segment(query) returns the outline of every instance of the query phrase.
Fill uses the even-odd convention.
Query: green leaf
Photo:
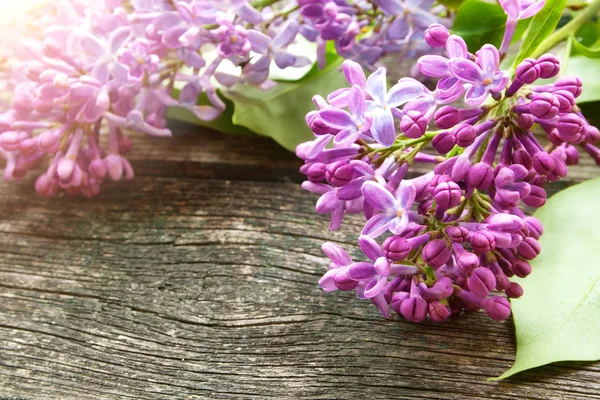
[[[582,94],[577,99],[577,104],[600,100],[600,81],[598,78],[598,72],[600,69],[600,58],[591,58],[581,55],[576,55],[569,58],[565,74],[571,76],[577,76],[583,81]]]
[[[577,51],[579,53],[589,58],[599,58],[600,56],[600,43],[596,43],[596,44],[590,47],[587,46],[581,43],[574,38],[573,39],[573,49]]]
[[[456,10],[459,8],[464,1],[465,0],[438,0],[439,3],[451,9]]]
[[[224,133],[236,135],[241,135],[254,134],[248,128],[234,124],[232,120],[234,109],[234,104],[229,100],[220,95],[221,99],[226,103],[226,110],[220,117],[212,121],[204,121],[200,120],[190,111],[186,109],[177,107],[170,107],[167,111],[167,118],[186,122],[205,127]],[[206,94],[202,93],[198,100],[198,105],[210,105]],[[173,98],[177,98],[179,94],[177,89],[174,89]]]
[[[280,144],[287,149],[293,151],[298,144],[314,138],[314,136],[306,125],[305,116],[309,111],[317,109],[311,99],[315,95],[326,96],[337,89],[348,86],[343,74],[339,70],[343,59],[329,53],[326,67],[320,71],[316,66],[301,80],[294,82],[278,82],[277,86],[270,90],[266,91],[250,86],[240,86],[222,92],[225,97],[234,103],[234,109],[232,119],[233,124],[245,127],[258,134],[271,137]]]
[[[537,14],[533,18],[523,38],[521,49],[514,61],[513,66],[514,68],[524,59],[531,56],[544,40],[550,36],[554,31],[561,17],[565,7],[566,0],[547,0],[543,9]]]
[[[518,280],[525,292],[521,299],[512,300],[512,310],[516,328],[517,352],[514,365],[497,379],[502,379],[524,370],[559,361],[592,361],[600,359],[600,341],[597,336],[600,331],[600,258],[597,251],[597,245],[600,240],[598,197],[600,199],[600,178],[576,185],[553,196],[535,215],[544,224],[544,233],[540,240],[542,251],[532,263],[532,273],[526,279]]]
[[[501,6],[497,3],[491,3],[481,0],[467,0],[462,3],[458,9],[452,32],[464,38],[470,51],[474,52],[480,49],[486,43],[499,47],[503,38],[507,17]],[[530,19],[520,21],[513,37],[513,41],[517,40],[522,36],[530,21]]]

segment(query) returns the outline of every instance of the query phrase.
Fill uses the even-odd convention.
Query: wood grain
[[[600,399],[600,365],[596,363],[559,363],[529,371],[502,382],[487,382],[510,366],[515,356],[514,328],[511,322],[497,323],[480,314],[466,315],[444,324],[411,324],[398,319],[383,320],[373,305],[355,300],[350,293],[324,294],[315,283],[328,265],[319,248],[326,239],[342,244],[358,256],[355,233],[363,221],[352,217],[340,232],[327,232],[328,219],[314,213],[314,197],[299,188],[298,160],[264,138],[220,136],[210,132],[194,132],[171,141],[136,139],[133,160],[138,177],[130,184],[112,184],[96,199],[42,198],[33,194],[31,180],[16,184],[0,184],[0,399],[251,399],[282,398],[339,399]],[[569,183],[594,173],[585,165],[573,171]]]

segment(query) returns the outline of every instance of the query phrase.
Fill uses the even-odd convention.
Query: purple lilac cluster
[[[519,206],[542,207],[546,200],[545,184],[566,177],[568,165],[577,164],[581,148],[600,163],[600,149],[593,144],[600,138],[600,132],[588,123],[575,104],[582,90],[581,81],[575,77],[560,77],[550,84],[538,84],[538,80],[556,78],[560,69],[559,60],[550,54],[523,60],[512,74],[499,68],[501,56],[499,50],[488,44],[472,55],[463,40],[439,25],[431,25],[424,35],[431,47],[445,47],[445,56],[427,55],[419,58],[418,67],[423,74],[439,79],[433,91],[411,78],[402,78],[388,90],[386,83],[386,70],[381,68],[367,77],[358,64],[346,60],[342,69],[350,86],[331,93],[326,99],[315,97],[316,110],[307,115],[306,122],[317,138],[298,146],[297,155],[306,161],[301,170],[308,178],[302,185],[304,189],[320,195],[316,205],[316,212],[331,215],[330,230],[339,228],[345,213],[364,214],[366,222],[357,241],[366,261],[354,261],[338,244],[326,243],[321,247],[331,261],[328,271],[319,282],[324,291],[356,291],[358,298],[371,300],[385,317],[393,310],[409,321],[419,322],[425,320],[441,321],[464,311],[484,310],[494,321],[509,318],[511,307],[507,298],[519,298],[524,292],[512,277],[525,277],[531,273],[530,261],[539,254],[542,227],[539,221],[523,212]],[[430,172],[408,179],[410,168],[416,163],[430,165]],[[531,131],[538,126],[549,140],[542,140]]]
[[[369,67],[385,53],[399,52],[425,31],[416,21],[436,20],[429,12],[430,2],[412,4],[408,1],[284,0],[169,0],[109,1],[65,0],[44,5],[28,23],[19,25],[19,36],[26,36],[21,45],[10,48],[11,70],[6,69],[7,57],[3,57],[2,89],[12,91],[11,100],[0,104],[0,156],[6,160],[4,180],[21,179],[29,170],[45,168],[35,185],[37,192],[49,196],[61,191],[74,195],[92,196],[99,193],[102,182],[133,178],[133,169],[125,157],[132,145],[128,133],[135,130],[158,138],[172,135],[166,124],[165,115],[168,107],[183,107],[202,120],[214,120],[224,112],[226,106],[217,93],[218,85],[252,84],[266,90],[276,83],[268,78],[273,65],[281,69],[310,66],[310,59],[288,49],[300,36],[319,43],[319,59],[323,60],[326,42],[334,41],[341,55],[361,60]],[[226,72],[222,66],[234,67],[237,74]],[[198,106],[198,99],[203,94],[207,103]]]

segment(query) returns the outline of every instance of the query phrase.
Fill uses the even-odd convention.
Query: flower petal
[[[387,278],[385,277],[381,277],[377,280],[373,280],[366,285],[364,292],[364,297],[367,298],[372,298],[379,294],[383,289],[385,286],[387,282]]]
[[[362,195],[361,189],[364,182],[364,178],[359,178],[353,180],[339,189],[337,195],[340,200],[352,200],[357,198]]]
[[[393,116],[390,110],[385,110],[381,108],[376,108],[373,112],[373,120],[371,130],[373,137],[378,143],[384,146],[390,146],[395,142],[396,134]]]
[[[334,143],[335,147],[343,148],[352,145],[360,137],[362,133],[354,127],[350,127],[343,130],[336,135],[334,139]]]
[[[389,226],[389,229],[393,234],[398,235],[402,233],[403,233],[407,226],[408,225],[409,219],[406,213],[399,217],[395,217],[391,222]]]
[[[416,189],[413,183],[402,182],[396,193],[396,198],[401,208],[407,210],[411,208],[416,196]]]
[[[436,55],[426,55],[419,58],[417,65],[420,71],[425,75],[432,77],[443,77],[448,76],[449,72],[448,65],[448,60],[444,57]]]
[[[362,188],[362,192],[366,201],[375,208],[381,210],[391,210],[395,209],[396,202],[394,198],[390,192],[382,186],[377,183],[373,181],[368,181],[363,184]]]
[[[359,118],[363,116],[366,110],[366,102],[364,93],[362,89],[357,85],[353,85],[348,94],[347,100],[349,109],[353,115]]]
[[[386,96],[387,89],[386,72],[385,68],[379,68],[377,71],[370,75],[367,81],[367,90],[375,102],[376,101],[380,105],[384,105]]]
[[[422,84],[415,80],[410,78],[400,80],[396,85],[391,88],[387,95],[386,104],[390,107],[397,107],[420,96],[424,90]]]
[[[322,250],[333,263],[339,266],[345,266],[349,265],[353,262],[350,257],[345,250],[338,245],[330,242],[325,242],[321,247]]]
[[[359,262],[351,265],[348,270],[348,275],[351,279],[359,281],[362,280],[371,279],[376,276],[376,271],[372,263],[366,262]]]
[[[456,58],[449,61],[449,67],[452,73],[458,78],[465,82],[470,83],[477,84],[481,82],[483,73],[482,69],[474,62],[466,59],[460,58]]]
[[[499,62],[499,54],[497,49],[493,45],[485,44],[477,53],[477,59],[478,63],[481,67],[486,75],[490,75],[490,76],[498,70]]]
[[[485,86],[473,85],[467,91],[465,97],[465,103],[471,106],[478,106],[484,102],[488,98],[489,94],[489,90]]]
[[[322,195],[318,200],[316,204],[316,211],[319,213],[330,213],[340,206],[341,202],[337,197],[335,191],[331,191]]]
[[[446,53],[450,59],[455,58],[466,58],[468,55],[468,51],[467,46],[464,40],[459,36],[455,35],[451,35],[447,41],[446,46]]]
[[[319,111],[319,115],[323,122],[329,126],[336,129],[355,128],[355,125],[352,118],[352,115],[345,111],[341,109],[333,107],[327,107]]]
[[[363,235],[368,235],[375,238],[386,232],[390,224],[394,217],[383,214],[378,214],[369,219],[365,225],[361,233]]]
[[[368,236],[364,235],[359,237],[358,242],[361,249],[366,256],[373,261],[375,261],[379,258],[383,256],[383,252],[381,248],[377,242],[372,238]]]

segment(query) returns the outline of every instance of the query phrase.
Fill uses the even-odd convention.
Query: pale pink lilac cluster
[[[583,86],[578,78],[563,76],[548,84],[537,84],[540,79],[556,78],[560,70],[559,59],[549,54],[521,61],[513,75],[499,68],[501,55],[497,47],[487,44],[472,55],[463,40],[439,25],[431,25],[424,36],[431,47],[445,47],[445,55],[425,55],[418,60],[418,67],[423,74],[439,79],[433,91],[414,79],[402,78],[389,89],[386,84],[386,70],[381,68],[367,77],[357,62],[345,61],[343,71],[349,85],[330,94],[327,98],[315,97],[316,110],[307,115],[306,120],[316,139],[298,146],[296,154],[306,162],[301,170],[307,177],[302,188],[320,195],[315,211],[331,216],[330,229],[338,229],[346,213],[364,215],[366,221],[357,241],[364,256],[354,261],[338,244],[326,243],[321,247],[331,261],[329,269],[319,282],[324,291],[355,291],[358,298],[371,300],[387,318],[391,309],[409,321],[442,321],[464,311],[484,310],[493,320],[505,320],[511,313],[509,298],[519,298],[524,290],[512,277],[525,277],[531,273],[531,262],[540,252],[539,238],[543,230],[539,221],[523,212],[521,206],[542,207],[546,200],[545,184],[566,177],[568,166],[578,162],[580,150],[585,150],[600,164],[600,150],[595,144],[600,137],[600,132],[588,123],[575,104]],[[430,172],[415,177],[411,171],[415,164],[430,165]],[[546,134],[547,141],[533,134],[533,129]]]
[[[24,37],[20,43],[0,46],[9,51],[2,53],[1,89],[12,91],[12,95],[0,97],[0,156],[6,160],[4,180],[20,179],[30,170],[44,168],[34,187],[41,194],[50,196],[62,191],[72,195],[94,196],[99,193],[102,182],[134,178],[132,166],[125,157],[132,147],[129,132],[136,131],[157,137],[170,137],[165,118],[168,107],[180,107],[188,110],[201,120],[209,121],[220,117],[226,106],[216,91],[219,86],[230,87],[236,84],[251,84],[267,90],[276,84],[269,77],[274,64],[281,69],[311,66],[311,60],[303,54],[295,54],[288,49],[299,37],[318,42],[318,60],[323,64],[327,42],[334,42],[340,55],[362,61],[369,68],[386,53],[410,55],[407,47],[425,34],[421,21],[435,21],[430,2],[414,3],[409,1],[283,0],[147,0],[125,1],[62,0],[48,3],[37,11],[26,24],[19,24],[14,35]],[[206,101],[198,103],[201,95]]]

